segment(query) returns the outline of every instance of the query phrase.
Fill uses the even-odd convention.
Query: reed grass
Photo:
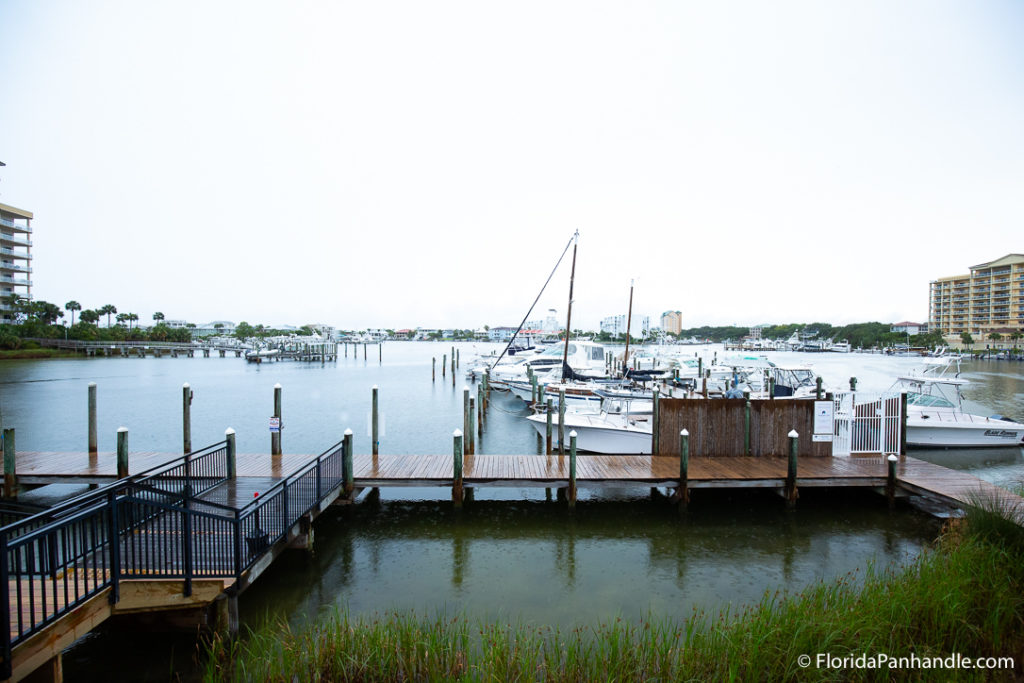
[[[615,620],[593,626],[570,629],[493,623],[475,625],[463,616],[422,617],[404,612],[358,618],[337,610],[298,633],[281,624],[270,624],[251,633],[244,640],[213,639],[204,654],[204,681],[728,681],[797,680],[1000,680],[1020,676],[1024,635],[1024,528],[1007,519],[1007,511],[996,503],[979,499],[964,519],[951,523],[933,545],[906,567],[879,570],[869,565],[863,572],[820,583],[794,594],[767,592],[757,605],[715,612],[695,611],[686,619]],[[958,653],[968,657],[1013,656],[1018,664],[1015,671],[937,671],[929,669],[818,669],[813,661],[819,652],[841,656],[869,655],[945,657]],[[804,653],[813,659],[810,667],[801,667],[797,658]]]

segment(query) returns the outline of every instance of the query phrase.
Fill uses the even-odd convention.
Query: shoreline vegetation
[[[285,624],[268,624],[235,641],[215,637],[202,647],[199,664],[204,681],[478,681],[891,680],[1020,680],[1024,658],[1024,530],[989,502],[979,501],[964,519],[950,521],[930,548],[908,565],[883,571],[865,570],[791,594],[767,593],[757,605],[717,612],[697,611],[686,620],[646,619],[636,623],[620,620],[566,630],[526,624],[474,623],[462,616],[423,617],[408,612],[354,617],[342,612],[329,613],[308,627],[294,631]],[[965,658],[1013,658],[1013,663],[990,661],[986,669],[939,668]],[[835,660],[861,656],[874,657],[875,668],[858,668]],[[916,658],[917,666],[895,666],[885,658]],[[819,666],[819,655],[833,657],[833,667]]]

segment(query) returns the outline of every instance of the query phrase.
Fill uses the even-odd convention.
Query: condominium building
[[[661,327],[664,332],[678,335],[681,333],[682,327],[681,311],[666,311],[661,316]]]
[[[971,267],[969,274],[940,278],[930,283],[929,306],[929,330],[939,330],[947,336],[958,336],[965,332],[982,339],[992,332],[1024,331],[1024,254],[1010,254],[997,260]]]
[[[13,294],[25,299],[32,299],[31,265],[32,261],[31,221],[33,213],[0,203],[0,298],[0,320],[9,321],[13,316],[5,299]]]
[[[626,315],[609,316],[601,320],[599,331],[613,335],[625,335],[627,331],[627,326],[630,322]],[[640,331],[638,335],[636,331],[631,331],[631,336],[645,336],[650,332],[650,316],[644,316],[637,321],[635,318],[633,322],[639,322]]]

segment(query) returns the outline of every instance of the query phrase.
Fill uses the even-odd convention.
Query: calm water
[[[575,515],[545,498],[543,490],[482,489],[460,514],[451,509],[448,489],[383,490],[381,499],[326,513],[317,524],[315,552],[286,554],[240,600],[243,621],[252,625],[271,615],[298,624],[334,606],[363,614],[395,609],[564,625],[646,616],[686,617],[694,607],[714,609],[758,601],[766,590],[797,590],[816,581],[908,561],[936,536],[939,523],[911,509],[890,514],[882,498],[868,493],[823,494],[805,489],[796,510],[788,513],[772,493],[724,494],[696,490],[689,515],[682,520],[666,502],[650,498],[646,490],[624,490],[591,497],[584,489]],[[368,451],[371,386],[380,385],[381,451],[399,453],[450,452],[452,431],[462,425],[462,369],[453,389],[450,376],[431,382],[431,358],[450,353],[451,344],[389,343],[379,363],[375,349],[325,365],[284,362],[255,366],[233,358],[99,359],[0,363],[0,406],[5,426],[16,426],[19,450],[84,450],[86,442],[86,386],[90,380],[99,383],[100,450],[113,450],[117,426],[129,426],[132,450],[178,451],[181,441],[180,406],[182,382],[193,385],[193,442],[196,446],[221,440],[226,426],[235,428],[241,453],[268,454],[273,385],[284,386],[284,451],[312,453],[325,449],[352,427],[357,451]],[[66,654],[65,669],[72,680],[111,680],[101,661],[130,652],[123,679],[168,679],[171,671],[190,671],[194,640],[157,633],[117,632],[115,624],[83,640]],[[863,355],[768,354],[776,362],[810,363],[832,388],[845,388],[853,375],[862,391],[882,391],[898,373],[918,365],[914,359]],[[1024,364],[977,361],[962,375],[974,381],[966,395],[976,412],[1024,418]],[[480,453],[533,453],[539,445],[519,400],[496,393]],[[1024,480],[1024,458],[1019,447],[994,451],[915,451],[916,455],[1004,484]],[[458,344],[463,362],[491,345]]]

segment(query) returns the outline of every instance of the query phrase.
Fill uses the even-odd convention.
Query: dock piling
[[[821,376],[816,376],[816,391],[815,395],[817,400],[822,400],[823,394],[823,381]]]
[[[887,474],[886,493],[890,510],[895,507],[896,481],[896,464],[898,460],[897,455],[891,454],[887,458]]]
[[[183,386],[183,453],[187,455],[192,452],[191,437],[191,419],[190,410],[193,394],[189,383],[185,382]]]
[[[751,409],[750,392],[745,390],[744,395],[745,402],[744,417],[744,454],[749,456],[751,454]]]
[[[545,404],[546,406],[546,454],[551,455],[553,451],[552,446],[553,438],[553,420],[552,416],[553,406],[552,398],[548,397]]]
[[[653,397],[652,430],[652,454],[660,454],[659,413],[659,405],[660,394],[658,386],[654,386],[652,391]]]
[[[577,495],[576,476],[577,435],[577,431],[573,430],[569,433],[570,439],[570,461],[569,476],[568,499],[568,505],[570,509],[574,509]]]
[[[346,429],[344,433],[342,467],[343,491],[346,497],[351,496],[354,489],[353,450],[353,433],[351,429]]]
[[[432,357],[432,382],[436,382],[436,357]]]
[[[469,387],[464,385],[463,394],[463,428],[462,432],[465,436],[463,442],[464,452],[465,456],[470,454],[470,440],[469,436],[472,430],[470,416],[470,406]]]
[[[469,408],[468,412],[469,418],[469,430],[468,434],[469,442],[469,455],[475,455],[475,439],[476,429],[474,424],[475,416],[475,397],[471,396],[469,398]]]
[[[281,430],[283,426],[281,421],[282,415],[282,386],[278,382],[274,387],[273,400],[274,410],[273,417],[277,418],[277,429],[271,428],[271,455],[282,455],[281,434]]]
[[[372,386],[372,413],[371,417],[372,427],[372,455],[377,456],[379,453],[379,422],[378,399],[378,385]]]
[[[794,507],[798,496],[796,484],[797,472],[798,434],[795,430],[791,430],[788,435],[789,439],[789,450],[788,469],[786,481],[785,494],[787,503],[787,507]]]
[[[849,381],[850,389],[853,393],[854,392],[856,391],[857,383],[857,378],[855,377],[851,377]]]
[[[4,498],[15,498],[17,494],[16,463],[15,432],[15,428],[3,428],[3,451],[4,479],[3,492]]]
[[[227,478],[233,480],[237,478],[237,461],[236,434],[234,428],[229,428],[225,430],[226,450],[226,462]]]
[[[129,473],[129,460],[128,439],[129,431],[127,427],[121,427],[117,429],[116,452],[117,476],[119,479],[127,477]]]
[[[453,433],[453,477],[452,500],[456,508],[461,508],[463,499],[463,432],[457,428]]]
[[[97,412],[97,384],[91,381],[88,385],[88,452],[90,456],[96,456],[98,451]]]
[[[564,430],[566,405],[565,404],[565,391],[564,388],[559,390],[559,399],[558,412],[559,416],[558,433],[558,441],[559,455],[564,457],[565,453],[565,430]]]
[[[680,454],[680,484],[675,496],[680,506],[680,510],[684,512],[687,508],[689,500],[688,479],[689,443],[689,431],[683,428],[680,432],[679,450]]]

